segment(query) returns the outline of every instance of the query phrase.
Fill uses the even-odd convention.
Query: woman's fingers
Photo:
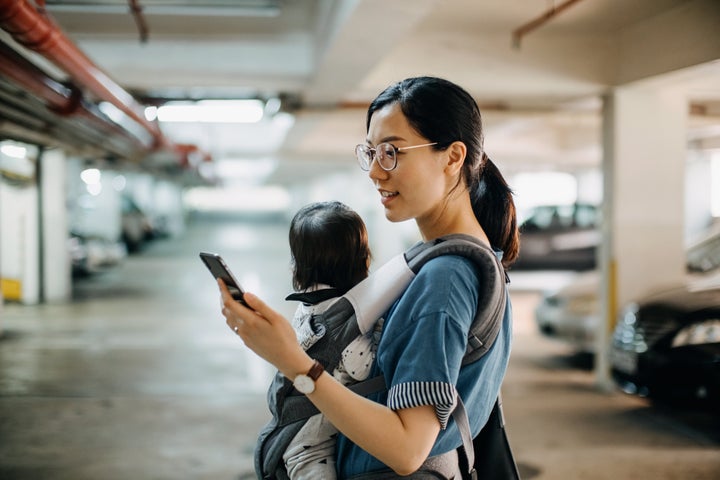
[[[245,291],[244,300],[248,305],[256,314],[272,323],[273,314],[274,315],[278,314],[262,300],[254,294]]]
[[[230,293],[222,279],[217,279],[217,283],[219,287],[221,294],[221,301],[223,305],[227,304],[228,299],[232,299]]]

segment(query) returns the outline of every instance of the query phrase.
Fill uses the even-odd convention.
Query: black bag
[[[472,441],[473,469],[468,468],[468,462],[472,455],[466,455],[464,447],[459,448],[460,465],[463,473],[463,480],[520,480],[519,472],[510,446],[505,427],[501,399],[498,397],[486,424]]]

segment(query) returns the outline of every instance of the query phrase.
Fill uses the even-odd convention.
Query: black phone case
[[[243,303],[245,303],[243,299],[242,300],[243,291],[234,277],[229,268],[220,255],[206,252],[201,252],[200,257],[203,262],[211,273],[215,279],[222,279],[225,284],[228,288],[233,298]]]

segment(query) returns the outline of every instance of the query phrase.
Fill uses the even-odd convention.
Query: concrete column
[[[18,218],[20,247],[18,251],[21,271],[21,294],[20,301],[26,305],[34,305],[40,303],[39,248],[39,212],[38,191],[37,184],[30,187],[22,189],[19,196],[20,202]]]
[[[67,194],[66,183],[67,174],[65,154],[60,150],[50,150],[44,152],[40,160],[41,164],[40,192],[41,202],[41,225],[42,237],[41,242],[43,300],[49,302],[64,302],[70,300],[71,296],[72,275],[70,254],[67,247],[68,239],[68,219],[66,198]]]
[[[628,302],[658,288],[683,282],[685,269],[684,236],[684,188],[688,102],[681,92],[649,86],[627,86],[616,89],[605,97],[603,136],[604,155],[603,162],[604,187],[603,220],[603,245],[600,252],[600,263],[603,281],[601,287],[602,321],[598,333],[598,353],[595,368],[598,386],[610,388],[607,347],[618,309]]]

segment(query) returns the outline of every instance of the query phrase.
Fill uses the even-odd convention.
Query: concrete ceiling
[[[650,78],[666,78],[686,89],[688,100],[703,106],[702,111],[716,119],[720,114],[720,2],[709,0],[579,0],[514,43],[512,32],[566,1],[536,0],[217,0],[196,1],[168,0],[46,0],[46,10],[68,36],[108,75],[143,102],[159,102],[165,99],[188,99],[280,96],[296,118],[288,133],[269,121],[250,126],[228,125],[166,128],[167,134],[178,140],[198,143],[217,159],[277,156],[284,167],[284,181],[297,178],[309,163],[346,165],[352,162],[351,148],[364,138],[364,109],[369,101],[391,82],[413,75],[439,75],[460,83],[475,96],[485,113],[487,149],[510,169],[545,168],[580,169],[599,164],[599,98],[608,88]],[[127,10],[132,2],[142,7],[141,17],[134,17]],[[139,21],[146,25],[146,39],[142,41]]]

